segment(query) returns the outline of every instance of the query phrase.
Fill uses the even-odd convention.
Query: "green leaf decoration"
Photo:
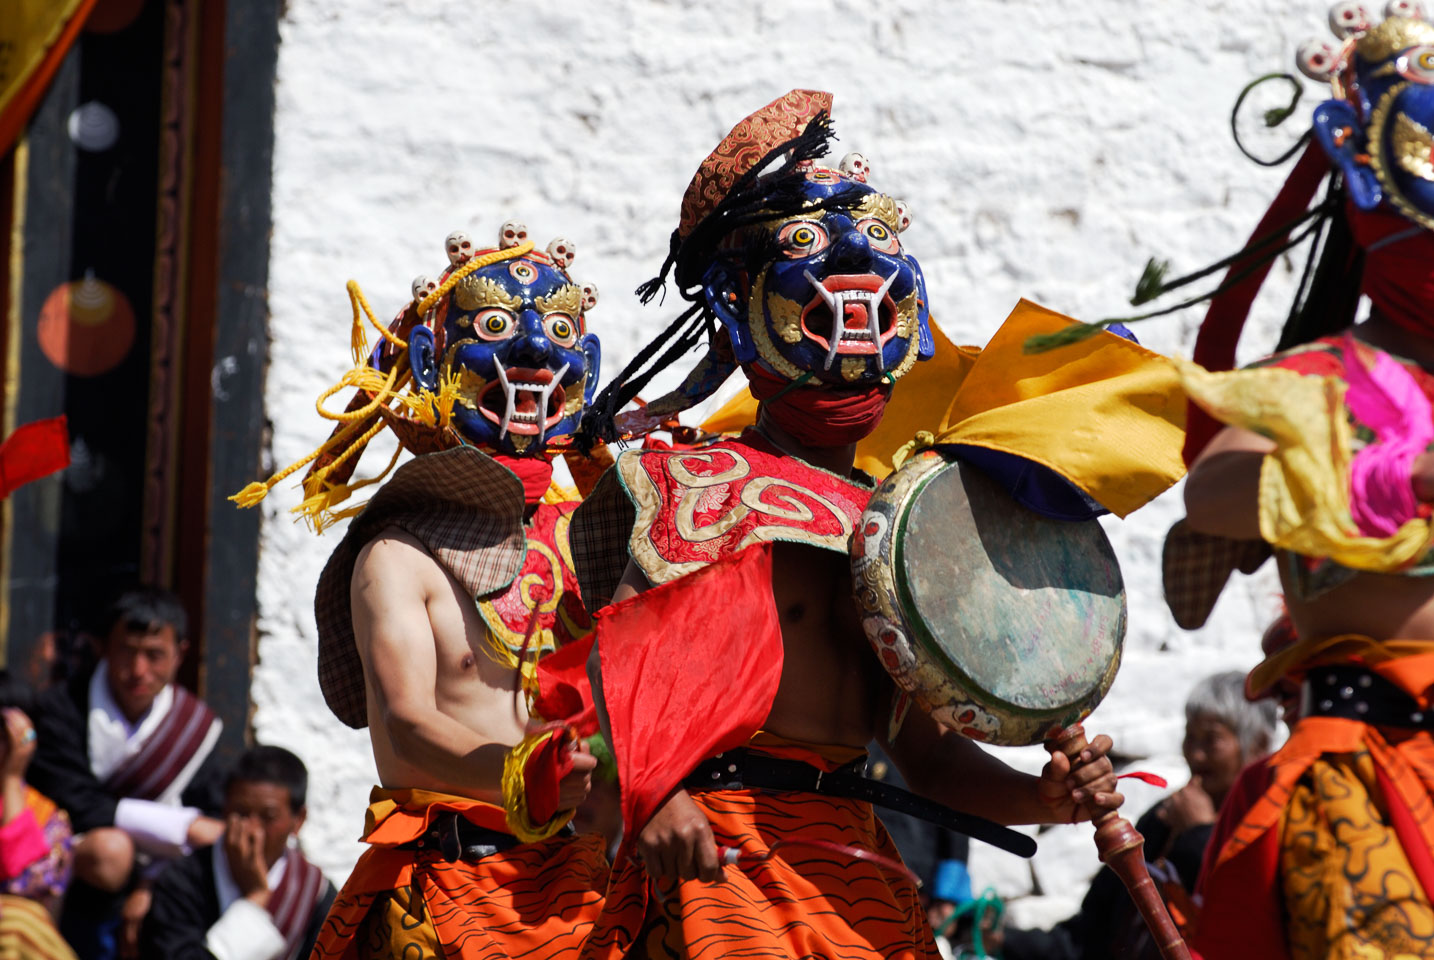
[[[1264,113],[1264,123],[1267,128],[1273,128],[1278,126],[1284,122],[1293,112],[1293,104],[1289,107],[1271,108]]]
[[[1081,342],[1094,336],[1102,331],[1103,326],[1099,324],[1078,323],[1053,333],[1033,335],[1026,340],[1023,346],[1023,352],[1028,355],[1042,353]]]
[[[1159,260],[1152,257],[1148,261],[1137,284],[1135,294],[1130,301],[1133,306],[1137,306],[1159,297],[1164,291],[1164,281],[1169,268],[1169,261]]]

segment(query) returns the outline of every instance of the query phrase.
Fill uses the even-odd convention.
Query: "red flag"
[[[16,429],[0,446],[0,499],[8,497],[12,492],[25,484],[66,468],[70,463],[70,451],[66,417],[62,416],[32,422]]]
[[[780,683],[784,652],[771,582],[771,545],[763,542],[681,578],[600,610],[596,617],[603,692],[621,784],[625,847],[630,848],[647,822],[681,780],[704,759],[744,743],[764,724]]]
[[[565,645],[538,660],[536,668],[538,692],[531,705],[531,713],[544,721],[563,721],[573,728],[579,737],[586,738],[598,732],[598,722],[586,667],[596,634],[591,633],[586,637]]]

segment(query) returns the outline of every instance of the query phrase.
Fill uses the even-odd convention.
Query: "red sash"
[[[109,793],[128,798],[156,800],[189,764],[204,744],[211,728],[219,720],[209,707],[182,687],[174,686],[172,707],[137,752],[119,765],[104,782]]]
[[[276,926],[287,943],[286,957],[293,958],[301,947],[313,914],[326,889],[325,878],[320,868],[310,862],[296,849],[286,851],[286,867],[282,878],[276,889],[272,891],[267,908]]]

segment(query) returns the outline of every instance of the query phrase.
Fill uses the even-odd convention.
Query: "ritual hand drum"
[[[1017,503],[1006,490],[975,467],[932,448],[915,455],[878,486],[852,539],[852,561],[856,597],[867,636],[894,680],[941,723],[973,739],[1002,746],[1039,743],[1087,716],[1108,691],[1117,671],[1126,624],[1125,594],[1117,559],[1098,521],[1051,520]]]
[[[879,485],[852,538],[851,556],[856,595],[868,640],[897,683],[941,723],[973,739],[1005,746],[1050,741],[1076,764],[1087,743],[1079,723],[1103,699],[1117,671],[1127,621],[1123,582],[1113,549],[1097,520],[1050,519],[1018,503],[1002,484],[945,451],[931,448],[912,457]],[[1145,867],[1142,836],[1116,811],[1090,808],[1098,853],[1127,887],[1165,960],[1189,960],[1190,955]]]

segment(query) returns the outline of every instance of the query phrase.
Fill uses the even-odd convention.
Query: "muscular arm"
[[[1045,822],[1049,812],[1039,801],[1037,790],[1038,778],[1015,770],[965,737],[941,727],[924,711],[913,707],[906,716],[899,735],[894,742],[887,741],[884,729],[878,739],[901,771],[912,791],[956,809],[1007,824]]]
[[[944,728],[921,709],[909,710],[896,741],[886,739],[884,728],[877,739],[899,767],[912,791],[950,807],[1004,824],[1064,823],[1071,821],[1071,808],[1064,785],[1068,777],[1076,791],[1074,798],[1078,803],[1090,799],[1103,808],[1118,806],[1122,798],[1114,790],[1114,776],[1103,754],[1109,747],[1108,738],[1098,737],[1092,744],[1096,759],[1071,773],[1063,755],[1056,753],[1041,778],[1015,770],[965,737]]]
[[[1243,540],[1260,539],[1258,504],[1260,475],[1264,456],[1276,448],[1271,441],[1250,431],[1227,426],[1212,439],[1191,468],[1184,493],[1189,526],[1198,532]]]
[[[406,762],[425,771],[453,793],[502,805],[501,777],[505,755],[510,745],[495,743],[439,710],[436,697],[439,663],[427,605],[447,586],[432,558],[407,536],[384,536],[369,543],[360,554],[353,572],[351,602],[357,645],[364,664],[369,697],[374,699],[395,752]]]

